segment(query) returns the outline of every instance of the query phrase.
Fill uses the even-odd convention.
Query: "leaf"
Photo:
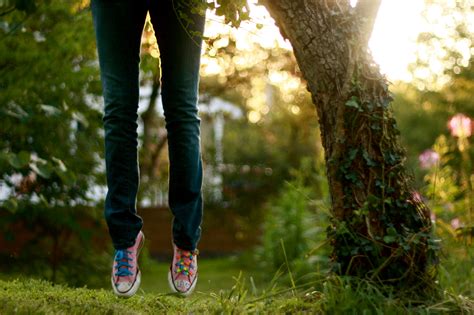
[[[72,185],[76,182],[76,178],[75,174],[71,171],[62,172],[58,172],[56,169],[56,174],[60,177],[61,181],[66,185]]]
[[[387,228],[387,234],[393,236],[397,235],[397,232],[395,228],[394,227],[391,227]]]
[[[12,198],[5,200],[2,205],[2,206],[6,208],[9,212],[14,213],[16,212],[18,208],[18,204],[16,200]]]
[[[8,116],[16,118],[22,121],[25,121],[28,117],[29,119],[29,114],[22,108],[17,104],[13,103],[6,105],[9,107],[5,108],[1,108],[3,109],[1,111]]]
[[[43,194],[39,194],[39,196],[38,196],[41,202],[45,207],[49,207],[50,206],[48,201]]]
[[[11,166],[12,166],[17,169],[20,169],[24,167],[29,164],[30,160],[30,152],[28,152],[23,150],[16,154],[13,153],[9,155],[8,160]]]
[[[354,96],[352,96],[351,99],[348,100],[345,104],[346,106],[355,108],[359,110],[361,112],[363,111],[361,107],[360,109],[359,103],[357,102],[357,98]]]
[[[357,154],[359,149],[357,148],[353,148],[349,150],[349,160],[352,161],[354,160]]]
[[[219,6],[216,10],[216,15],[221,16],[225,15],[226,11],[225,13],[225,7],[221,5],[222,6]]]
[[[46,116],[58,116],[61,114],[61,110],[60,109],[56,107],[51,105],[41,104],[40,103],[40,108],[45,112]]]
[[[49,179],[53,171],[53,167],[47,162],[43,163],[37,164],[30,164],[30,168],[40,176],[44,178]]]
[[[52,159],[57,165],[57,169],[62,172],[65,172],[67,169],[65,165],[62,160],[59,159],[55,157],[52,157]]]
[[[363,157],[365,160],[367,164],[367,166],[372,167],[377,165],[372,159],[367,151],[365,149],[361,152],[363,153]]]
[[[384,242],[388,244],[392,243],[396,241],[396,237],[391,235],[387,235],[383,237]]]
[[[73,112],[72,115],[73,119],[74,119],[80,123],[86,128],[88,128],[89,124],[89,122],[85,116],[82,113],[78,112]]]

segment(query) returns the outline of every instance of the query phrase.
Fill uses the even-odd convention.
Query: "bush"
[[[316,270],[320,274],[320,269],[326,269],[328,261],[328,248],[326,244],[326,235],[324,231],[329,222],[326,201],[314,199],[315,194],[312,188],[313,181],[318,181],[321,177],[309,175],[314,178],[308,178],[308,174],[316,174],[312,172],[305,172],[305,163],[303,163],[303,169],[294,173],[295,176],[293,180],[285,183],[278,197],[270,203],[267,209],[263,226],[262,245],[256,250],[257,258],[264,268],[271,271],[270,277],[277,271],[290,271],[292,275],[298,282],[298,278],[312,276]]]

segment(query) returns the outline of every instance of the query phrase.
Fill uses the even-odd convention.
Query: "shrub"
[[[294,180],[285,183],[278,197],[270,203],[267,209],[263,226],[262,245],[256,250],[257,258],[264,268],[271,272],[267,276],[271,276],[278,271],[289,271],[297,281],[300,276],[305,278],[312,275],[319,269],[326,269],[329,260],[324,230],[328,224],[328,217],[326,200],[314,198],[315,193],[312,188],[315,181],[319,181],[321,177],[314,176],[314,172],[305,171],[307,163],[303,163],[302,170],[294,172]]]

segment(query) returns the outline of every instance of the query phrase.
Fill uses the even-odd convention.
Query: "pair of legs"
[[[205,17],[194,13],[187,0],[92,0],[91,4],[93,19],[96,35],[105,105],[103,120],[105,133],[105,155],[108,190],[105,203],[105,216],[115,249],[120,250],[133,246],[136,238],[143,225],[142,219],[136,214],[136,199],[139,183],[137,127],[139,94],[139,72],[141,37],[147,13],[150,13],[161,55],[162,73],[162,96],[168,139],[170,167],[169,188],[169,205],[174,217],[172,229],[174,242],[179,248],[191,251],[195,249],[200,238],[202,214],[202,164],[200,148],[200,122],[197,105],[201,46],[202,39],[195,34],[203,32]],[[186,18],[181,17],[180,12],[184,13]]]

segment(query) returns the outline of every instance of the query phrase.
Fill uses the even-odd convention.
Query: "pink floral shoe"
[[[193,251],[184,250],[179,248],[173,243],[174,255],[173,260],[168,273],[168,280],[171,290],[184,296],[190,295],[194,289],[196,285],[198,276],[197,255],[199,253],[197,249]]]
[[[141,282],[141,273],[138,267],[138,256],[145,240],[144,235],[140,230],[133,246],[126,249],[115,251],[115,255],[111,279],[113,290],[116,295],[122,297],[132,297],[137,291]]]

